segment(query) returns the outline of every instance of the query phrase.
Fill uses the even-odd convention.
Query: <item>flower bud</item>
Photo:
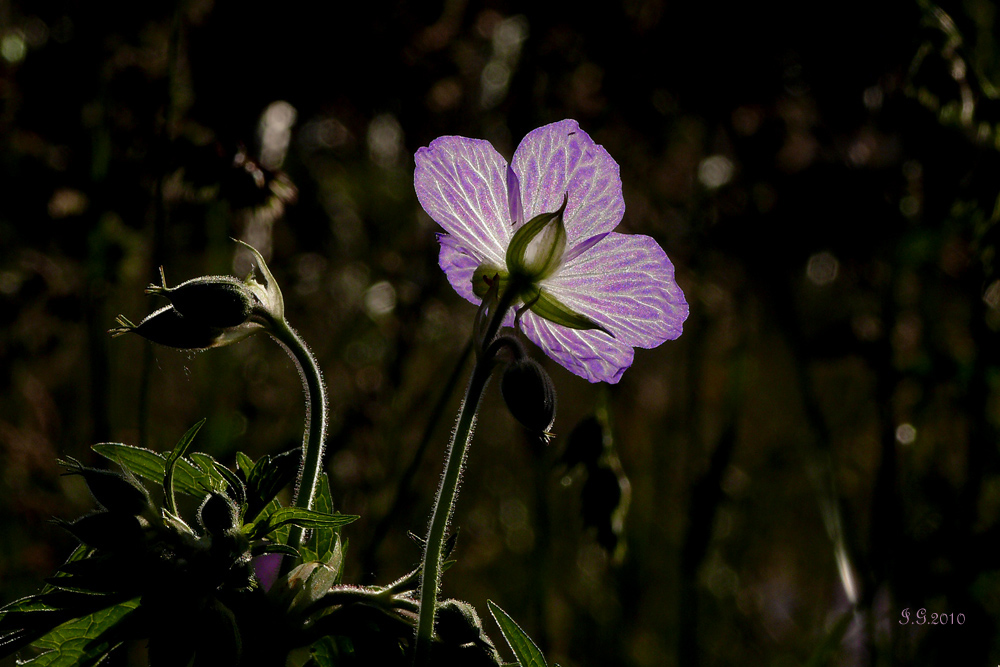
[[[478,641],[482,634],[482,623],[475,610],[469,603],[453,599],[449,599],[442,602],[437,608],[435,624],[437,634],[442,641],[458,645]]]
[[[493,643],[483,629],[481,621],[473,606],[467,602],[450,599],[442,602],[437,608],[435,622],[435,631],[443,646],[438,647],[436,656],[438,664],[459,664],[469,667],[501,665],[500,657]]]
[[[174,287],[167,287],[161,268],[161,285],[150,284],[145,292],[166,297],[177,312],[188,321],[214,328],[223,328],[236,327],[247,323],[260,301],[245,283],[229,276],[208,276],[192,279]]]
[[[208,326],[185,318],[172,306],[166,306],[149,315],[136,326],[122,315],[116,319],[121,326],[110,330],[111,335],[116,337],[128,333],[135,333],[155,343],[180,349],[205,349],[222,345],[234,341],[233,335],[228,335],[225,330]],[[248,330],[243,336],[253,332]]]
[[[212,491],[198,510],[198,520],[200,524],[210,534],[214,536],[220,536],[235,528],[237,521],[237,509],[232,501],[228,497]]]
[[[131,515],[142,515],[150,506],[148,492],[136,480],[127,478],[121,474],[115,472],[86,467],[74,459],[60,462],[68,468],[67,475],[78,474],[84,478],[91,493],[99,504],[110,512]]]
[[[252,272],[243,282],[228,276],[208,276],[192,279],[172,288],[167,286],[161,268],[161,285],[149,285],[146,292],[165,296],[172,304],[156,311],[136,325],[123,316],[116,318],[120,326],[109,331],[114,336],[134,332],[156,343],[182,349],[204,349],[230,344],[246,337],[265,327],[271,327],[284,320],[284,306],[282,294],[260,253],[247,244],[239,242],[250,250],[258,261],[258,266],[266,284],[257,283]]]
[[[561,207],[556,211],[536,216],[524,224],[514,233],[507,250],[505,260],[510,273],[526,278],[529,283],[534,283],[553,274],[561,265],[567,242],[567,234],[564,221],[564,214],[568,199],[568,194],[564,199]]]
[[[544,434],[550,429],[554,421],[556,408],[556,395],[554,385],[545,370],[535,361],[527,356],[511,362],[505,369],[500,384],[501,393],[510,412],[521,424],[535,433]]]

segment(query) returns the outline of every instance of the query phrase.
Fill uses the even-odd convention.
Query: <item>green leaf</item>
[[[339,527],[318,527],[311,532],[309,538],[302,548],[302,555],[303,561],[315,560],[323,562],[329,562],[339,549]],[[327,473],[322,473],[319,480],[316,496],[314,500],[314,510],[323,513],[333,515],[334,511],[332,497]]]
[[[511,617],[492,601],[488,600],[487,604],[490,611],[499,626],[504,637],[511,649],[514,653],[520,667],[548,667],[543,655],[531,638],[523,631]]]
[[[260,542],[251,547],[251,555],[255,556],[272,553],[277,553],[290,556],[297,559],[301,557],[298,550],[286,544],[271,542]]]
[[[584,330],[596,329],[615,337],[607,329],[583,315],[574,311],[559,301],[554,297],[541,290],[537,290],[537,297],[526,297],[525,302],[535,314],[557,324],[573,329]]]
[[[265,522],[259,522],[253,526],[252,538],[262,537],[285,525],[293,525],[303,528],[338,528],[353,522],[360,517],[354,515],[330,514],[293,507],[281,507],[270,514]]]
[[[170,512],[176,514],[176,505],[173,480],[175,467],[178,461],[183,458],[198,432],[207,420],[202,419],[186,431],[182,436],[166,459],[163,481],[163,486],[166,509]]]
[[[71,563],[83,560],[91,553],[91,548],[84,544],[79,544],[63,565],[50,579],[56,579],[68,576],[61,570]],[[41,592],[43,594],[51,592],[55,590],[55,586],[51,583],[46,583]]]
[[[248,478],[254,466],[254,463],[251,458],[241,451],[237,451],[236,456],[236,462],[238,470],[243,473],[244,477]]]
[[[316,667],[334,667],[336,658],[340,652],[334,639],[328,636],[324,636],[316,642],[310,646],[311,658],[310,664]]]
[[[98,664],[119,642],[119,638],[113,636],[115,627],[124,621],[139,605],[139,597],[66,622],[32,644],[45,652],[27,661],[18,664],[36,667],[87,667]]]
[[[260,458],[247,474],[248,515],[254,516],[265,506],[276,497],[280,490],[293,481],[298,471],[301,459],[301,449],[297,448],[272,457],[267,455]]]
[[[225,481],[227,488],[227,495],[237,502],[241,509],[241,519],[246,506],[246,489],[244,483],[237,474],[233,472],[227,467],[206,454],[206,455],[193,454],[192,458],[203,456],[211,460],[215,470]]]
[[[166,467],[165,456],[146,449],[120,443],[102,443],[91,446],[95,452],[137,475],[154,483],[162,484]],[[206,473],[185,459],[179,459],[175,466],[173,483],[175,490],[190,496],[200,497],[204,495],[206,488],[221,492],[225,491],[224,484],[220,483],[221,476],[214,477]]]

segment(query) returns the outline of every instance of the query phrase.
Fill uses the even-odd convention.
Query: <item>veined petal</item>
[[[558,272],[543,283],[542,287],[568,307],[604,326],[620,343],[630,346],[651,348],[678,337],[688,313],[688,305],[681,290],[675,281],[673,265],[655,240],[648,236],[611,233],[591,248],[564,265]],[[602,334],[590,332],[593,337]]]
[[[419,201],[424,210],[464,248],[499,266],[503,266],[504,257],[511,233],[510,207],[506,181],[507,163],[488,141],[452,136],[436,138],[428,147],[419,148],[415,156],[414,186]]]
[[[618,165],[603,147],[597,144],[581,129],[575,120],[565,120],[536,129],[525,136],[516,150],[512,160],[512,169],[518,176],[524,220],[529,220],[540,214],[557,210],[568,192],[568,202],[565,218],[569,247],[573,247],[578,241],[613,230],[621,221],[625,208]]]
[[[441,246],[439,257],[439,265],[446,274],[449,281],[458,294],[474,304],[479,305],[482,299],[474,294],[472,280],[473,274],[483,261],[462,247],[453,237],[446,234],[438,234],[438,240]],[[512,311],[507,313],[503,322],[503,326],[513,326],[516,314]]]
[[[472,282],[473,274],[483,260],[476,257],[468,251],[452,236],[445,234],[438,234],[438,240],[441,246],[439,254],[439,265],[458,294],[474,304],[479,304],[482,300],[474,294]]]
[[[619,381],[623,372],[631,366],[634,354],[633,347],[598,330],[580,330],[559,326],[529,311],[522,316],[521,327],[527,337],[542,349],[554,360],[573,373],[593,383],[604,381],[613,384]]]

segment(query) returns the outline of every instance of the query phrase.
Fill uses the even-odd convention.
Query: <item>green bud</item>
[[[556,395],[554,385],[545,370],[534,360],[528,357],[523,357],[508,364],[503,373],[500,386],[502,396],[512,415],[525,427],[538,434],[546,434],[553,424],[556,410]]]
[[[555,212],[541,214],[528,221],[516,231],[511,240],[506,253],[506,264],[511,274],[525,278],[527,283],[535,283],[554,273],[561,264],[567,241],[567,236],[563,216],[568,200],[568,194],[564,199],[562,206]]]
[[[473,293],[481,299],[484,299],[496,282],[498,294],[506,288],[510,279],[509,274],[504,270],[487,263],[478,266],[473,275],[472,281]]]

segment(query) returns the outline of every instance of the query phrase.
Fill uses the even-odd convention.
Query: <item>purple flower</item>
[[[453,136],[440,137],[416,152],[415,189],[422,207],[448,233],[439,235],[440,249],[439,263],[455,290],[469,301],[479,303],[493,277],[500,276],[502,289],[509,285],[519,290],[518,300],[530,306],[521,319],[523,332],[557,362],[588,381],[616,383],[633,361],[633,347],[652,348],[679,336],[689,308],[675,279],[673,266],[657,242],[648,236],[614,233],[622,218],[624,202],[618,164],[571,119],[532,130],[520,143],[510,165],[487,141]],[[505,324],[514,324],[510,313]]]

